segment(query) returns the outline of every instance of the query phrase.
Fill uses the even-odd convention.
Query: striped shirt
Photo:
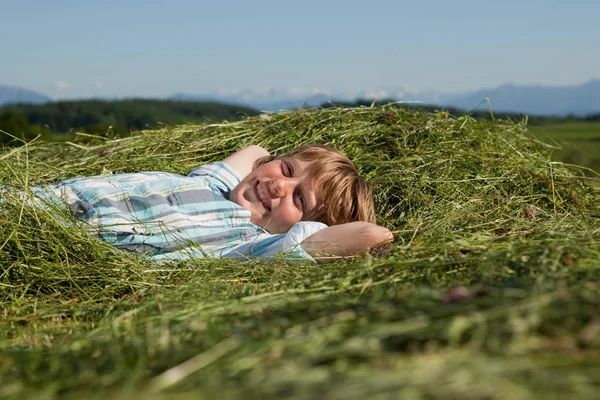
[[[155,172],[132,173],[69,179],[52,184],[34,188],[34,193],[43,199],[67,205],[73,215],[88,223],[92,234],[122,250],[143,253],[157,262],[202,257],[231,257],[241,259],[253,257],[279,257],[283,253],[285,259],[312,259],[299,244],[309,236],[326,227],[323,223],[309,221],[296,223],[286,234],[270,234],[260,227],[250,222],[251,212],[235,203],[227,200],[228,194],[241,180],[239,174],[223,161],[202,165],[185,176],[171,173]]]

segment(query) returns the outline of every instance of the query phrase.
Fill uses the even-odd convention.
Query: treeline
[[[174,124],[233,121],[249,116],[258,115],[258,111],[248,107],[210,102],[195,102],[137,99],[112,101],[86,100],[53,102],[41,105],[13,105],[0,108],[0,130],[22,139],[28,140],[40,135],[51,140],[70,132],[76,131],[99,135],[107,135],[116,137],[127,135],[136,130],[156,128],[162,124],[170,125]],[[15,142],[12,137],[3,133],[0,136],[0,143],[4,144]]]
[[[134,131],[159,127],[161,124],[172,125],[176,124],[233,121],[249,116],[259,115],[259,111],[248,107],[210,102],[195,102],[140,99],[112,101],[86,100],[53,102],[41,105],[13,105],[0,108],[0,129],[10,135],[0,132],[0,145],[21,143],[13,137],[29,140],[41,135],[45,140],[58,140],[69,137],[69,133],[78,132],[114,137],[119,137],[130,134]],[[527,116],[529,125],[538,125],[571,120],[600,121],[600,112],[586,117],[567,116],[563,117]],[[398,103],[397,107],[415,107],[433,111],[442,109],[455,116],[464,115],[468,111],[452,108]],[[324,103],[321,107],[344,106],[350,107],[359,106],[370,106],[373,101],[364,99],[351,102]],[[521,120],[526,116],[516,113],[495,113],[495,118]],[[488,110],[478,109],[467,113],[478,119],[491,118]],[[378,105],[385,104],[390,101],[377,101]]]
[[[600,112],[591,114],[584,116],[569,115],[560,117],[553,116],[528,115],[521,113],[493,112],[494,117],[499,119],[516,121],[520,121],[526,118],[529,125],[542,125],[556,122],[579,121],[600,122]],[[432,112],[443,110],[454,116],[459,116],[467,114],[477,119],[489,119],[491,115],[489,110],[479,108],[475,110],[469,111],[452,107],[444,107],[432,105],[405,103],[397,103],[396,107],[423,109]],[[348,107],[369,106],[373,104],[373,100],[365,99],[357,99],[356,101],[350,102],[331,102],[323,103],[320,108],[339,107]],[[381,105],[396,102],[393,100],[387,100],[379,100],[374,104]]]

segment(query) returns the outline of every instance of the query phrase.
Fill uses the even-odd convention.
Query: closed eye
[[[304,213],[306,208],[306,201],[304,196],[300,190],[298,190],[294,193],[295,199],[296,197],[295,203],[297,208]],[[292,164],[288,161],[283,161],[282,164],[282,173],[287,177],[294,177],[294,168]],[[285,168],[283,168],[283,165],[285,165]]]
[[[294,172],[293,166],[287,161],[282,161],[281,166],[282,164],[282,172],[284,176],[288,177],[292,177]],[[285,165],[285,169],[284,167]]]
[[[300,211],[304,212],[306,208],[306,201],[301,191],[297,191],[296,193],[297,199],[298,197],[299,207]]]

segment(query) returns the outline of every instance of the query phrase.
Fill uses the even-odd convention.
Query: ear
[[[326,223],[327,207],[327,206],[326,202],[322,202],[324,203],[319,204],[310,214],[305,217],[307,218],[302,220],[306,221],[312,221]]]

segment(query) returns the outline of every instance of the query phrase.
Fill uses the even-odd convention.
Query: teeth
[[[263,204],[264,205],[268,204],[266,200],[265,196],[262,190],[262,186],[258,185],[257,190],[257,192]]]

